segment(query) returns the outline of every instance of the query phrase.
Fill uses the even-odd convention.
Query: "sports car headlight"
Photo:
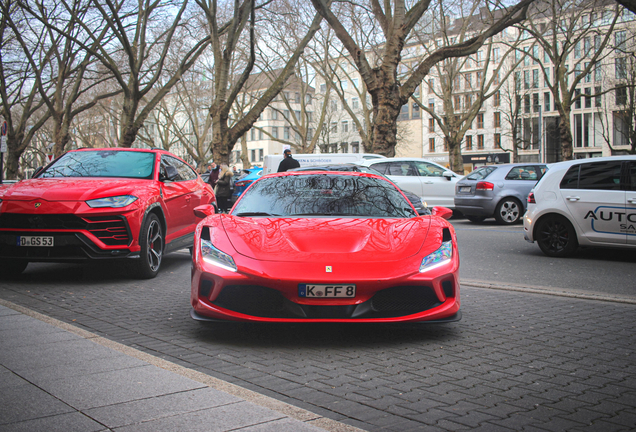
[[[127,206],[131,204],[139,198],[131,195],[122,195],[113,197],[103,198],[86,201],[87,205],[92,208],[98,208],[109,207],[118,208]]]
[[[452,241],[443,242],[439,249],[425,257],[422,261],[419,271],[424,272],[437,268],[450,262],[452,258],[453,249],[452,246]]]
[[[216,248],[210,241],[201,238],[201,252],[203,260],[208,263],[219,267],[229,271],[235,272],[237,271],[237,267],[232,257]]]

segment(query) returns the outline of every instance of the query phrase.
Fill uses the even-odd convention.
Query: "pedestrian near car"
[[[223,212],[227,212],[232,192],[231,191],[231,182],[233,175],[227,164],[221,164],[220,170],[214,191],[217,199],[217,203],[219,210]]]
[[[209,167],[209,171],[210,173],[208,178],[208,182],[214,190],[219,177],[219,172],[220,168],[213,162]]]
[[[295,159],[292,157],[291,150],[289,149],[285,149],[284,152],[284,157],[282,161],[280,163],[278,168],[278,172],[284,172],[290,169],[296,168],[300,167],[300,163]]]

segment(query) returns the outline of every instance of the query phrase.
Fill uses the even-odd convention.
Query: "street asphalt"
[[[462,282],[462,322],[421,327],[316,325],[202,325],[188,318],[189,254],[168,255],[161,277],[151,281],[133,280],[116,266],[31,265],[22,276],[2,281],[0,288],[0,356],[0,431],[9,430],[101,430],[250,430],[411,431],[632,431],[636,429],[636,304],[633,297],[609,296],[550,287]]]

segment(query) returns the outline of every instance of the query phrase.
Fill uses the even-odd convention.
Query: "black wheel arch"
[[[565,214],[558,212],[553,211],[551,212],[542,214],[538,219],[533,222],[533,227],[532,237],[536,242],[537,236],[537,230],[541,223],[541,221],[549,217],[553,217],[555,216],[564,218],[573,228],[578,241],[578,235],[579,235],[574,222]]]
[[[167,233],[167,224],[164,212],[159,202],[155,202],[147,207],[145,211],[143,219],[140,226],[139,236],[138,239],[140,239],[142,235],[142,231],[144,227],[145,222],[150,214],[155,214],[158,218],[161,224],[164,233]],[[166,246],[165,240],[163,247],[165,251]]]

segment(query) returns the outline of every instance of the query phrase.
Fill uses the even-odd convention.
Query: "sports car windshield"
[[[37,176],[41,178],[64,177],[107,177],[130,178],[152,178],[155,156],[154,152],[96,150],[90,151],[69,152]]]
[[[266,178],[256,181],[237,205],[232,214],[238,216],[311,217],[357,217],[402,218],[416,217],[417,215],[409,203],[393,185],[383,179],[360,176],[329,174],[313,174]]]

